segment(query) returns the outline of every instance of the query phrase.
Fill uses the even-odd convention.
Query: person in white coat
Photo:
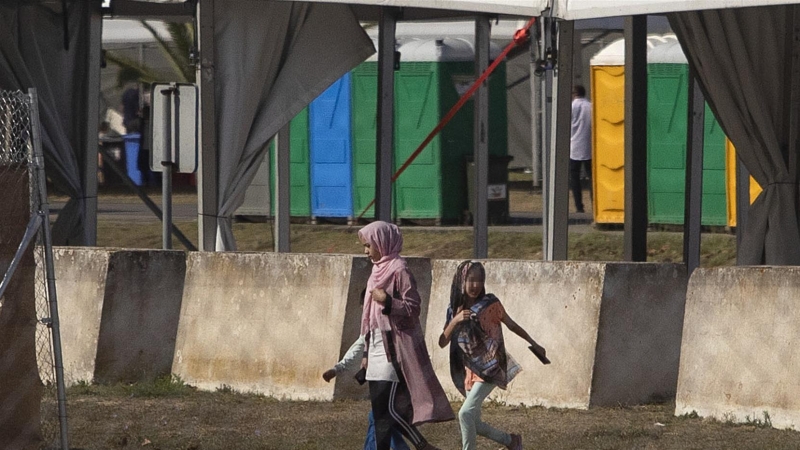
[[[585,88],[580,85],[575,85],[572,91],[571,118],[571,137],[569,170],[570,174],[570,186],[574,199],[576,211],[580,213],[584,213],[581,179],[581,169],[583,168],[587,176],[591,177],[592,171],[591,167],[592,151],[592,120],[591,103],[585,98],[586,94]]]

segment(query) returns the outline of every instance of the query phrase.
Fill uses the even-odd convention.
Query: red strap
[[[405,170],[416,158],[431,141],[444,127],[473,95],[480,86],[504,59],[511,50],[516,46],[524,44],[528,39],[530,34],[529,29],[534,23],[537,18],[533,17],[528,21],[525,27],[516,31],[512,40],[500,54],[484,72],[479,78],[474,81],[467,92],[465,92],[457,102],[447,113],[417,148],[396,172],[393,176],[391,180],[393,184]],[[375,204],[375,198],[373,198],[363,211],[358,215],[357,220],[362,218],[369,208]]]

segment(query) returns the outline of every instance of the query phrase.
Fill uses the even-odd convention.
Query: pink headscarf
[[[396,225],[381,221],[376,221],[362,228],[358,233],[359,238],[380,252],[381,259],[374,263],[367,284],[361,323],[361,334],[364,335],[373,329],[390,330],[390,324],[387,316],[382,313],[383,305],[372,300],[371,290],[378,288],[387,290],[390,286],[394,279],[393,274],[406,267],[406,262],[400,255],[403,243],[403,239],[400,230]]]

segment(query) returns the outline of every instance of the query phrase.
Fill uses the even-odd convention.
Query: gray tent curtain
[[[86,142],[84,122],[88,87],[84,76],[89,44],[88,22],[90,15],[90,2],[69,2],[69,52],[64,49],[62,17],[60,7],[52,9],[45,5],[22,2],[0,4],[0,89],[25,91],[32,87],[36,88],[39,96],[40,117],[47,175],[58,189],[69,195],[70,199],[59,215],[53,227],[53,240],[57,245],[80,244],[83,240],[83,203],[79,160],[95,155],[82,155],[81,142]]]
[[[785,65],[791,60],[787,55],[786,33],[792,32],[786,19],[792,17],[792,6],[760,7],[674,13],[669,18],[692,68],[696,73],[711,108],[736,149],[739,158],[764,190],[750,207],[737,262],[742,265],[800,265],[800,221],[799,217],[797,152],[796,142],[789,144],[788,108],[790,88]]]
[[[236,250],[230,218],[243,202],[245,193],[267,152],[270,139],[299,112],[336,80],[375,52],[373,44],[356,19],[349,6],[341,4],[278,2],[259,0],[216,0],[214,12],[215,32],[215,86],[219,183],[219,222],[217,250]]]

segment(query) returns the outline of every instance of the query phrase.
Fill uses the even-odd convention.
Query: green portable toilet
[[[290,123],[290,215],[294,217],[310,217],[309,149],[308,126],[308,108],[301,111]],[[275,141],[270,143],[267,155],[258,170],[255,177],[246,191],[243,203],[236,211],[237,216],[274,216],[274,199],[275,159]]]
[[[309,142],[309,115],[308,108],[304,108],[290,123],[290,217],[311,217],[311,196]],[[271,185],[274,186],[275,172],[276,171],[274,141],[270,149],[272,171],[270,173]],[[275,215],[274,200],[271,204],[271,214]]]
[[[401,166],[437,125],[475,78],[474,71],[474,46],[468,39],[446,39],[409,40],[399,48],[401,56],[400,68],[395,73],[395,125],[394,136],[395,170]],[[394,219],[433,219],[437,222],[461,222],[468,207],[466,172],[467,158],[473,154],[473,102],[469,101],[431,142],[397,180],[393,187]],[[377,109],[377,62],[368,60],[354,70],[352,79],[353,161],[353,189],[355,214],[359,215],[374,197]],[[489,79],[489,156],[503,157],[507,155],[505,66],[501,63]],[[499,55],[499,48],[492,46],[491,56]],[[363,217],[374,217],[374,212],[370,209]]]
[[[662,224],[684,224],[688,89],[688,63],[677,40],[669,40],[665,43],[655,46],[648,54],[648,181],[649,222]],[[707,104],[705,118],[703,169],[702,225],[726,225],[727,219],[725,168],[725,135]]]

